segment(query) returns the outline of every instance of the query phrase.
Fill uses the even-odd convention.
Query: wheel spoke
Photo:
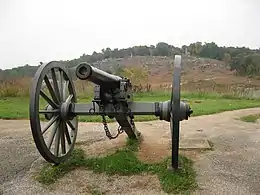
[[[54,123],[54,125],[52,129],[51,134],[50,134],[47,146],[50,151],[50,149],[52,144],[55,136],[58,128],[58,124],[56,120]]]
[[[54,89],[57,95],[58,100],[61,101],[61,98],[58,85],[56,74],[54,69],[51,69],[51,71],[53,82]]]
[[[40,91],[40,95],[54,108],[57,108],[59,106],[51,100],[43,91]]]
[[[64,82],[63,71],[61,70],[59,70],[59,87],[61,94],[61,100],[62,102],[66,99],[63,98],[63,83],[64,85],[63,80]]]
[[[63,88],[63,100],[66,100],[66,95],[68,87],[69,82],[66,80],[65,80]]]
[[[65,138],[64,127],[65,123],[62,121],[60,125],[61,126],[60,131],[61,129],[61,144],[62,154],[66,154]]]
[[[57,134],[56,132],[55,142],[54,155],[58,157],[59,152],[60,138],[60,129],[61,125],[60,127],[61,120],[60,122],[57,129],[58,129]]]
[[[71,102],[71,101],[73,97],[73,95],[71,93],[66,100],[65,102],[67,103]]]
[[[71,121],[67,121],[67,123],[73,131],[74,130],[76,129],[72,123]]]
[[[58,113],[59,111],[59,109],[54,109],[56,110],[39,110],[39,113],[43,114],[42,113],[44,114],[51,113]]]
[[[68,130],[67,124],[65,122],[64,127],[64,133],[65,133],[68,144],[71,145],[72,142],[71,141],[70,136]]]
[[[57,105],[59,102],[55,93],[52,86],[51,85],[51,84],[47,76],[48,75],[45,75],[44,80],[46,84],[47,88],[48,88],[53,100]]]
[[[48,121],[46,125],[43,129],[42,131],[42,135],[46,132],[53,123],[57,120],[59,116],[57,114],[56,116],[54,116],[51,118],[52,119]]]

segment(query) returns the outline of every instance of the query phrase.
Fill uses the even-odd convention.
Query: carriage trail
[[[214,146],[214,150],[201,153],[195,152],[188,155],[195,161],[194,165],[198,174],[197,179],[200,189],[193,193],[196,194],[260,194],[260,124],[256,123],[248,123],[235,119],[243,116],[260,113],[260,108],[253,108],[234,111],[230,111],[212,115],[192,117],[187,121],[181,121],[180,143],[181,145],[193,147],[197,144],[193,140],[210,140]],[[160,187],[159,182],[156,177],[148,175],[125,177],[116,177],[108,178],[107,176],[94,174],[90,171],[82,170],[76,170],[69,173],[52,186],[52,189],[46,189],[36,182],[31,178],[32,174],[43,161],[35,147],[31,134],[28,120],[0,120],[0,194],[17,194],[21,195],[26,194],[88,194],[88,189],[89,185],[99,184],[99,188],[105,189],[106,194],[164,194]],[[169,154],[169,144],[170,136],[169,123],[162,121],[151,121],[149,122],[136,122],[136,126],[142,134],[144,139],[142,143],[138,157],[145,161],[154,161],[159,160]],[[123,145],[125,141],[126,134],[121,135],[117,140],[110,141],[105,137],[101,123],[80,123],[77,139],[77,143],[82,145],[82,146],[88,154],[105,153],[108,149],[112,150]],[[108,124],[113,127],[115,124]]]

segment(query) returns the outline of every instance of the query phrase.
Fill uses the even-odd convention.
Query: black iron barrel
[[[98,85],[106,85],[114,83],[119,83],[120,80],[122,80],[122,78],[118,76],[111,74],[110,74],[91,65],[85,62],[78,64],[77,66],[75,70],[75,71],[77,78],[81,79],[82,80],[88,80]]]

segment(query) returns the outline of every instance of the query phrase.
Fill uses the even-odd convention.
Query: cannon
[[[174,59],[174,67],[172,89],[171,97],[168,101],[160,102],[137,102],[133,101],[132,85],[129,79],[111,74],[97,68],[85,62],[71,68],[66,68],[61,62],[53,61],[41,65],[35,74],[30,91],[30,101],[29,110],[31,131],[34,141],[39,152],[45,160],[50,163],[57,164],[63,162],[70,156],[75,144],[78,130],[78,116],[83,115],[98,115],[102,118],[105,134],[110,139],[114,139],[120,134],[125,132],[130,139],[139,139],[141,132],[137,130],[134,121],[134,116],[139,115],[155,115],[161,120],[169,121],[172,139],[172,159],[170,169],[178,169],[179,139],[179,125],[181,120],[187,120],[193,112],[190,107],[186,102],[180,100],[180,80],[182,63],[182,59],[180,55],[176,55]],[[94,84],[94,96],[92,102],[88,103],[78,103],[73,78],[89,81]],[[106,116],[117,121],[119,125],[117,130],[117,134],[113,136],[109,130],[108,125],[106,120]],[[45,100],[45,104],[40,102]],[[43,104],[44,108],[40,108]],[[44,83],[45,88],[42,87]]]

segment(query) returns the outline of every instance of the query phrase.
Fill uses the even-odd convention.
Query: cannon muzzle
[[[113,83],[119,83],[120,80],[122,80],[122,78],[118,76],[111,74],[108,73],[104,71],[94,67],[89,64],[84,62],[85,63],[80,63],[76,68],[75,72],[77,77],[78,78],[82,80],[88,80],[98,85],[102,85],[102,86],[106,85],[110,85]]]

